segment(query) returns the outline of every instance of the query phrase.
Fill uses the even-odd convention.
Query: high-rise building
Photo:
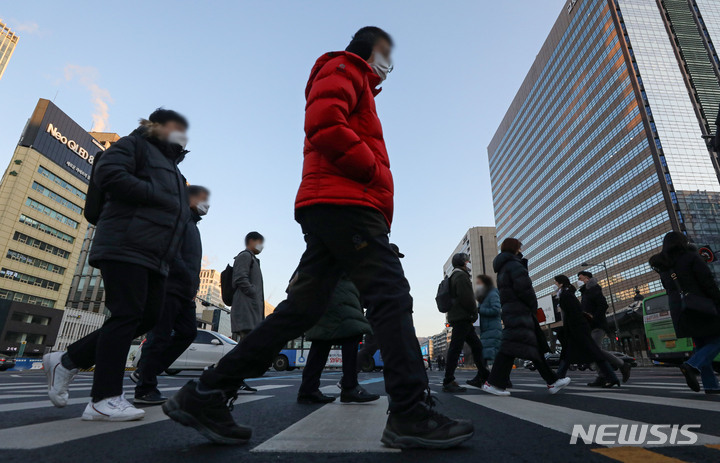
[[[223,303],[222,298],[220,279],[220,272],[212,269],[202,269],[200,272],[200,283],[197,297],[200,299],[218,307],[226,307]]]
[[[672,229],[684,232],[696,243],[720,251],[720,187],[717,158],[702,139],[714,134],[720,96],[720,62],[715,47],[720,44],[720,3],[715,0],[570,0],[557,20],[489,146],[488,151],[498,240],[514,236],[522,241],[538,297],[553,292],[552,278],[559,273],[573,275],[588,263],[606,288],[610,283],[616,306],[630,305],[636,285],[645,296],[661,290],[660,280],[647,264],[650,256],[660,250],[663,235]],[[603,265],[607,265],[610,282],[606,280]]]
[[[0,19],[0,79],[1,79],[18,42],[18,36],[13,33],[7,25],[3,23],[2,19]]]
[[[24,131],[0,184],[0,298],[60,309],[65,307],[74,272],[79,258],[88,224],[83,215],[88,181],[94,155],[105,147],[48,100],[40,99]]]
[[[458,253],[465,253],[469,255],[471,259],[470,268],[471,266],[473,285],[477,276],[484,274],[494,277],[494,273],[492,265],[493,260],[498,255],[498,250],[495,227],[473,227],[468,230],[446,262],[443,269],[445,275],[449,276],[453,269],[452,264],[452,257]]]

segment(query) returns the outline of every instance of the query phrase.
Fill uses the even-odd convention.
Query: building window
[[[42,334],[24,333],[17,332],[13,331],[8,331],[5,336],[4,341],[10,343],[20,343],[24,341],[29,344],[38,344],[42,345],[45,341],[46,335]]]
[[[65,268],[51,263],[41,259],[35,258],[19,252],[9,249],[6,256],[12,260],[28,264],[45,270],[62,275],[65,273]]]
[[[3,267],[0,271],[0,277],[15,281],[18,281],[30,285],[54,291],[59,291],[61,284],[52,281],[26,274],[14,271]]]
[[[39,166],[38,171],[39,173],[60,186],[73,194],[84,201],[86,200],[86,194],[79,189],[68,183],[57,176],[42,166]]]
[[[49,253],[63,258],[68,259],[71,253],[52,245],[24,234],[16,231],[13,237],[14,240],[27,245]]]
[[[30,295],[18,292],[7,290],[0,288],[0,299],[4,299],[31,304],[38,305],[45,307],[53,308],[55,304],[54,300],[44,298]]]
[[[82,208],[79,206],[35,181],[32,185],[32,189],[37,191],[43,195],[47,197],[69,209],[78,214],[82,214]]]
[[[77,230],[79,224],[78,222],[69,218],[46,206],[30,198],[27,198],[25,205],[61,222]]]
[[[49,317],[33,314],[24,313],[18,312],[13,312],[10,320],[28,324],[33,324],[46,326],[50,324],[51,319]]]
[[[43,223],[35,220],[24,215],[20,215],[19,222],[44,232],[50,235],[60,239],[69,243],[74,243],[75,238]]]

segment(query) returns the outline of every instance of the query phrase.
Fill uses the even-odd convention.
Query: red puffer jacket
[[[366,61],[353,53],[345,52],[330,52],[319,58],[313,68],[306,89],[306,106],[303,174],[295,205],[296,209],[317,204],[325,204],[372,207],[382,212],[390,226],[393,212],[393,181],[381,125],[376,110],[374,98],[380,90],[375,88],[381,81]]]

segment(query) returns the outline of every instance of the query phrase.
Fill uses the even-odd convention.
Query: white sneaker
[[[566,378],[562,378],[558,379],[555,383],[547,385],[548,389],[549,394],[555,394],[570,384],[571,380],[569,377],[564,377]]]
[[[89,402],[82,416],[82,420],[87,421],[107,421],[118,422],[139,420],[143,418],[145,414],[144,410],[136,408],[129,402],[125,398],[123,393],[122,395],[101,400],[97,403]]]
[[[61,408],[66,406],[68,402],[69,396],[68,387],[79,370],[75,369],[69,370],[62,365],[61,359],[65,352],[54,352],[43,356],[43,367],[47,378],[48,386],[48,394],[49,398],[55,407]]]
[[[511,394],[510,392],[504,389],[499,388],[492,385],[487,382],[485,382],[482,387],[482,390],[491,394],[498,396],[510,396]]]

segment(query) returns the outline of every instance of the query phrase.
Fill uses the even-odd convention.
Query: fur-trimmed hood
[[[176,163],[181,163],[189,152],[188,150],[178,151],[170,146],[168,143],[160,138],[160,130],[161,124],[153,122],[143,118],[141,118],[139,122],[139,127],[133,131],[133,134],[137,134],[145,138],[163,152],[167,156],[176,160]]]

